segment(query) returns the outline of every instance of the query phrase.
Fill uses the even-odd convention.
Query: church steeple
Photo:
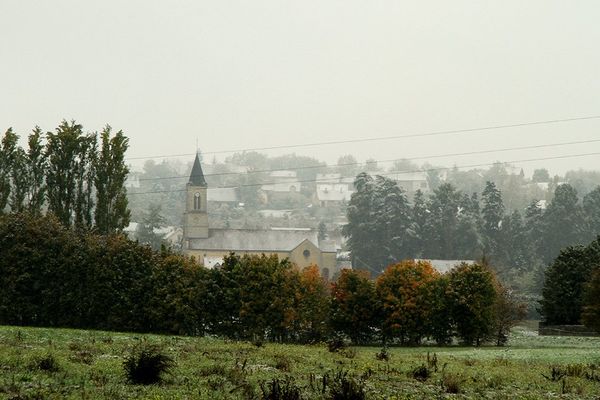
[[[186,210],[184,216],[184,245],[189,247],[189,241],[194,239],[209,238],[208,210],[207,205],[207,184],[201,167],[200,158],[197,153],[192,169],[189,180],[186,186]]]
[[[205,187],[207,186],[202,169],[200,159],[197,153],[195,159],[192,169],[189,181],[190,185],[197,186]]]

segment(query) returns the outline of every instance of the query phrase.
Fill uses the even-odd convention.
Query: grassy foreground
[[[379,360],[376,355],[381,349],[373,347],[352,347],[333,354],[329,352],[326,345],[309,346],[270,344],[258,347],[248,343],[230,342],[218,339],[128,334],[109,332],[11,327],[0,327],[0,399],[114,399],[127,398],[162,399],[208,399],[263,398],[262,386],[266,391],[274,379],[279,379],[280,387],[297,387],[303,399],[330,399],[336,383],[353,381],[364,390],[367,399],[478,398],[496,399],[600,398],[600,338],[541,337],[524,327],[515,329],[506,348],[426,347],[389,349],[389,360]],[[145,386],[128,383],[123,370],[123,358],[141,341],[158,345],[175,360],[175,366],[161,384]]]

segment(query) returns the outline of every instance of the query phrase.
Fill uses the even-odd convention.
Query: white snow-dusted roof
[[[470,265],[476,262],[472,260],[443,260],[421,259],[415,259],[415,261],[426,261],[430,262],[437,271],[441,273],[445,273],[451,270],[455,266],[460,264],[465,263]]]
[[[191,250],[245,251],[270,253],[271,252],[290,252],[305,240],[308,240],[318,247],[318,235],[316,231],[303,229],[299,230],[288,229],[284,230],[245,230],[223,229],[211,229],[209,233],[209,238],[203,239],[190,239],[189,246]]]
[[[207,193],[207,200],[210,202],[228,202],[237,203],[241,200],[237,188],[208,188]]]

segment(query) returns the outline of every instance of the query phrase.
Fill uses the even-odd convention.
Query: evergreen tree
[[[16,146],[13,153],[11,168],[11,191],[9,204],[12,212],[22,212],[25,208],[25,201],[29,187],[27,165],[27,158],[26,154],[22,148],[18,146]]]
[[[484,248],[484,254],[494,260],[499,253],[498,243],[499,245],[501,224],[504,214],[504,207],[501,193],[493,182],[488,181],[482,195],[483,206],[482,213],[483,224],[482,225],[482,233]]]
[[[427,239],[425,246],[424,256],[433,259],[454,259],[458,258],[456,243],[461,198],[461,194],[451,184],[445,183],[438,187],[429,198],[427,205],[429,212],[426,225],[427,235]]]
[[[585,236],[591,240],[600,234],[600,186],[598,186],[586,195],[583,199],[583,209],[585,214],[585,218],[587,222],[587,226],[588,230]]]
[[[550,262],[555,258],[562,248],[573,245],[580,244],[585,240],[586,222],[584,217],[583,210],[579,202],[576,191],[568,184],[563,184],[556,187],[554,198],[548,206],[542,218],[542,230],[543,246],[541,255],[546,262]]]
[[[96,193],[95,225],[99,232],[103,234],[121,230],[128,225],[130,219],[125,184],[129,170],[124,161],[125,153],[128,147],[128,140],[120,130],[111,139],[111,127],[107,125],[101,133],[101,146],[98,157],[96,157],[94,182]]]

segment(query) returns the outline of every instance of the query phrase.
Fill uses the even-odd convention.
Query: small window
[[[309,258],[310,256],[310,251],[307,249],[303,251],[303,255],[305,258]]]
[[[200,210],[200,204],[201,206],[200,199],[200,193],[198,192],[197,191],[194,195],[194,210]]]

